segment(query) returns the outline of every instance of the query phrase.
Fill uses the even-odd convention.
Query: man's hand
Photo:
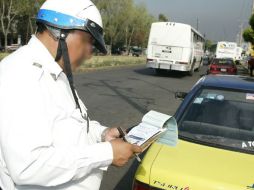
[[[108,128],[104,130],[102,134],[102,141],[109,141],[113,140],[117,138],[119,138],[120,134],[117,128]]]
[[[141,153],[142,151],[141,147],[136,145],[133,145],[129,143],[125,142],[121,139],[115,139],[111,141],[110,142],[112,146],[113,152],[113,160],[112,164],[116,166],[122,166],[126,164],[129,160],[130,159],[133,157],[135,153]]]

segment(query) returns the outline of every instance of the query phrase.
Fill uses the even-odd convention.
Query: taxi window
[[[238,149],[242,151],[246,150],[254,153],[254,147],[249,146],[249,141],[254,142],[254,93],[246,92],[240,92],[224,90],[210,89],[204,89],[199,92],[190,105],[186,110],[182,118],[179,123],[179,130],[181,135],[208,143],[220,145],[230,148]],[[247,146],[246,148],[245,143]]]

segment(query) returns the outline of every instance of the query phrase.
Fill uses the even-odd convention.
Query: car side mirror
[[[175,99],[179,99],[183,100],[187,95],[189,93],[183,92],[176,92],[175,95]]]

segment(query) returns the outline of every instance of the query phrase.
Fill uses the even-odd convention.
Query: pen
[[[128,142],[126,138],[125,139],[125,134],[121,127],[117,127],[118,130],[120,134],[120,138],[124,138],[122,139],[126,142]],[[141,162],[141,160],[137,153],[135,153],[135,156],[138,162]]]

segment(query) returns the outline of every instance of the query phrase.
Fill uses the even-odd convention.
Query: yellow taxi
[[[179,136],[179,140],[176,147],[172,147],[158,143],[154,143],[148,150],[143,159],[136,172],[133,184],[133,190],[210,190],[249,190],[254,189],[254,87],[254,79],[240,76],[224,76],[217,75],[213,76],[206,76],[199,80],[188,94],[181,93],[179,97],[184,99],[182,103],[174,115],[178,124]]]

